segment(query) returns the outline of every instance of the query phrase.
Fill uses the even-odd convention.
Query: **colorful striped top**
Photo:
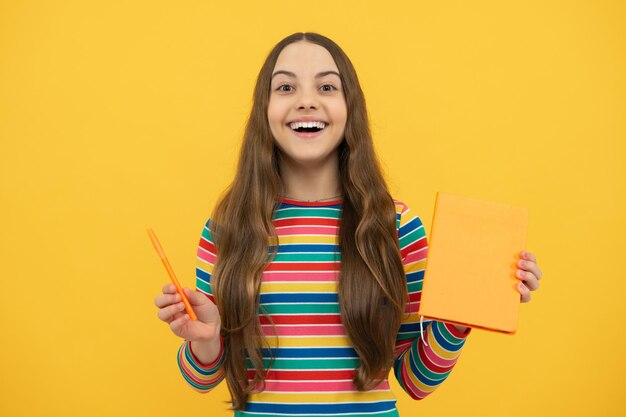
[[[262,353],[268,366],[270,357],[274,355],[274,361],[267,373],[265,390],[250,394],[245,410],[235,412],[235,416],[276,417],[301,417],[324,416],[360,417],[369,416],[385,417],[398,416],[395,399],[386,378],[376,389],[359,392],[351,380],[359,359],[342,324],[338,301],[337,284],[340,268],[340,252],[338,244],[338,230],[341,213],[341,200],[318,203],[281,199],[273,220],[279,242],[278,253],[264,271],[260,291],[260,323],[272,351]],[[466,337],[450,325],[435,321],[425,321],[423,325],[424,335],[420,333],[418,310],[427,251],[426,235],[422,223],[402,202],[396,201],[398,236],[409,296],[404,317],[396,339],[394,373],[402,388],[413,398],[421,400],[446,379],[455,364]],[[223,379],[223,351],[213,364],[203,365],[194,356],[189,342],[185,340],[178,352],[178,362],[182,375],[190,386],[200,392],[208,392]],[[209,230],[210,219],[204,227],[197,252],[197,290],[212,298],[210,281],[217,254]]]

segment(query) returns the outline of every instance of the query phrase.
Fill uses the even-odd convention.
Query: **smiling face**
[[[272,73],[271,88],[268,109],[268,119],[271,132],[285,162],[292,164],[306,166],[320,166],[336,158],[337,148],[343,139],[347,116],[347,109],[337,66],[329,52],[322,46],[304,41],[288,44],[281,52]]]

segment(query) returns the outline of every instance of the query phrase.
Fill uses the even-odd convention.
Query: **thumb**
[[[194,291],[188,288],[184,288],[183,291],[191,304],[194,305],[201,305],[207,303],[208,299],[208,297],[204,294],[200,292],[196,291]]]

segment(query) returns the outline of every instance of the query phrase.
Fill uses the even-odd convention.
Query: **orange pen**
[[[181,296],[183,302],[185,306],[187,312],[191,320],[197,320],[196,316],[176,277],[174,272],[154,232],[151,228],[148,228],[147,231],[151,241],[154,247],[162,261],[172,282],[175,286],[177,291]]]

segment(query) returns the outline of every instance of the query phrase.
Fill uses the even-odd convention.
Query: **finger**
[[[537,278],[530,272],[518,269],[516,272],[516,278],[522,280],[525,286],[532,291],[538,290],[539,286],[539,282]]]
[[[517,287],[519,292],[520,292],[520,302],[523,303],[529,302],[531,298],[530,290],[522,283],[519,283]]]
[[[162,289],[162,292],[165,294],[172,294],[176,292],[176,288],[173,283],[169,283],[165,285],[164,285]]]
[[[196,306],[206,304],[208,297],[208,296],[203,293],[196,291],[194,291],[188,288],[184,288],[183,290],[186,296],[190,302],[190,304]]]
[[[177,293],[173,294],[166,294],[158,296],[155,298],[154,302],[157,307],[162,308],[167,306],[181,301],[181,296]]]
[[[183,314],[181,316],[169,323],[170,327],[170,328],[175,334],[179,334],[179,333],[184,325],[190,320],[190,318],[188,314]]]
[[[163,308],[159,309],[157,315],[161,320],[169,323],[173,318],[176,313],[184,310],[184,305],[181,301],[180,303],[173,304]]]
[[[163,293],[170,294],[176,293],[177,292],[177,288],[176,287],[173,283],[169,282],[163,286]]]
[[[536,256],[531,252],[525,251],[521,251],[520,253],[520,257],[523,259],[533,262],[536,262]]]
[[[517,277],[524,280],[529,286],[531,290],[537,290],[539,285],[538,282],[541,277],[541,271],[538,267],[536,263],[529,261],[519,260],[517,264],[519,269],[515,272]]]
[[[186,314],[186,310],[183,310],[183,311],[175,313],[171,318],[170,321],[170,323],[175,320],[176,320],[182,316]]]
[[[540,269],[536,263],[532,261],[522,260],[517,261],[517,266],[523,270],[531,272],[538,280],[542,278],[542,273]]]

